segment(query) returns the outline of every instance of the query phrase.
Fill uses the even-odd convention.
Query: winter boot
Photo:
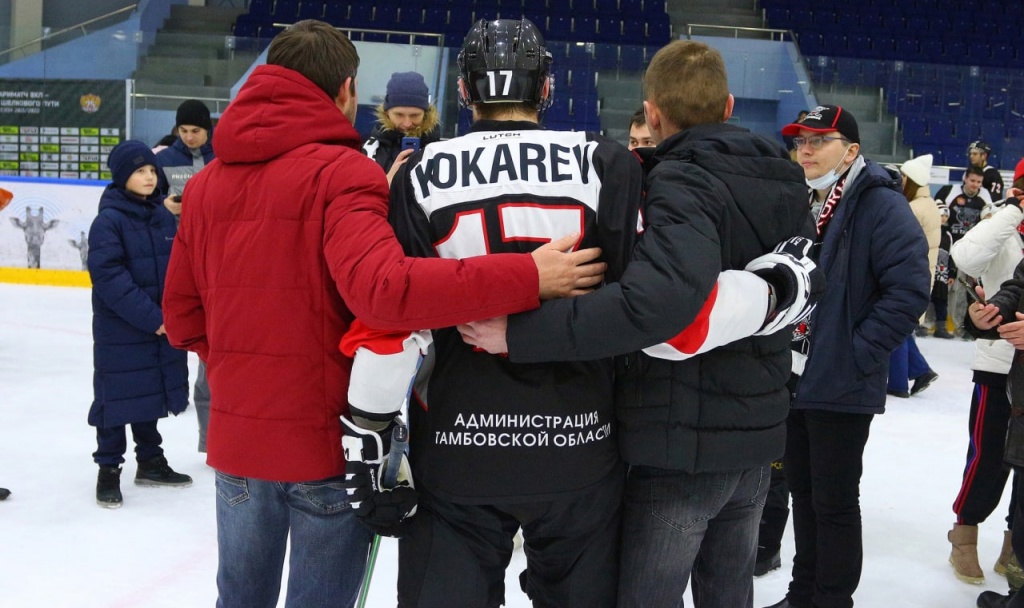
[[[1013,552],[1011,541],[1012,535],[1010,531],[1004,531],[1004,540],[1000,555],[994,567],[994,571],[999,574],[1006,576],[1011,591],[1015,591],[1021,588],[1024,583],[1024,570],[1022,570]]]
[[[977,599],[977,606],[980,608],[1004,608],[1007,606],[1011,596],[1000,594],[994,591],[983,591]]]
[[[952,339],[953,337],[946,329],[944,326],[937,326],[933,334],[934,338],[948,339]]]
[[[123,498],[120,488],[120,480],[121,468],[113,466],[100,466],[98,475],[96,491],[96,501],[99,506],[112,509],[120,508],[123,502]]]
[[[175,472],[169,466],[165,457],[161,455],[145,461],[139,461],[134,484],[141,486],[160,486],[187,487],[192,484],[192,477]]]
[[[916,395],[923,391],[927,388],[939,377],[937,373],[930,369],[929,369],[923,374],[914,379],[913,384],[910,390],[910,395]]]
[[[755,563],[753,574],[756,578],[762,576],[770,572],[781,568],[781,559],[779,553],[775,553],[762,559],[757,559]]]
[[[4,488],[0,488],[0,501],[5,500],[9,497],[11,493],[9,489]]]
[[[973,526],[954,524],[954,528],[947,533],[947,538],[952,545],[952,549],[949,561],[954,568],[956,577],[962,581],[973,584],[982,584],[984,580],[984,574],[978,562],[977,547],[978,527]]]

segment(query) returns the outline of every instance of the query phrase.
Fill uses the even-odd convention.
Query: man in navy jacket
[[[793,341],[793,372],[800,375],[787,424],[785,468],[792,495],[796,547],[792,580],[786,598],[770,608],[852,608],[852,595],[859,582],[863,557],[859,492],[863,453],[873,416],[884,412],[889,354],[913,331],[928,302],[931,283],[926,240],[893,175],[860,155],[859,132],[855,118],[840,106],[819,106],[800,122],[786,126],[781,133],[791,137],[809,187],[811,208],[817,218],[816,261],[827,277],[827,289],[807,324],[798,328]]]

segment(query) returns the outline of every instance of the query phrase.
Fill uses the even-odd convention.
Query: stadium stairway
[[[157,33],[155,42],[140,60],[139,67],[132,76],[136,81],[136,93],[169,96],[229,99],[231,88],[256,59],[258,54],[229,48],[233,22],[244,9],[214,6],[172,5],[170,18],[166,19]],[[174,110],[180,103],[180,99],[149,98],[141,106],[149,109]]]

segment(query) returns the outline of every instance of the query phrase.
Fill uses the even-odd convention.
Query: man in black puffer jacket
[[[733,107],[722,56],[704,43],[676,40],[656,53],[644,77],[646,121],[658,145],[650,162],[643,208],[644,232],[620,281],[575,299],[547,302],[538,310],[508,318],[507,348],[511,362],[593,359],[627,353],[616,360],[616,396],[620,452],[631,468],[626,489],[619,607],[676,606],[692,574],[696,607],[740,608],[751,605],[753,572],[758,526],[770,475],[770,463],[783,455],[789,391],[791,331],[749,336],[702,354],[697,348],[709,330],[703,307],[717,298],[716,279],[720,270],[741,270],[783,240],[796,235],[814,237],[803,174],[778,143],[727,123]],[[737,297],[725,305],[740,308],[749,305]]]

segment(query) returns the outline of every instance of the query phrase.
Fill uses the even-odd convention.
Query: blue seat
[[[584,16],[574,16],[572,19],[572,27],[573,37],[575,40],[588,41],[596,39],[597,23],[597,19],[592,15],[586,15]]]
[[[914,157],[926,154],[933,154],[933,166],[946,164],[944,160],[944,156],[942,147],[935,144],[923,142],[911,142],[912,154]]]
[[[273,0],[251,0],[249,8],[248,14],[255,17],[263,17],[266,19],[259,19],[255,22],[260,22],[269,20],[273,13]]]
[[[378,4],[374,8],[373,19],[374,27],[378,29],[393,29],[398,19],[398,5]]]
[[[620,49],[619,45],[606,43],[598,43],[594,45],[593,70],[614,70],[620,68]]]
[[[423,19],[424,29],[438,32],[443,31],[448,22],[448,11],[446,7],[428,6],[424,8]]]
[[[791,10],[789,14],[789,28],[800,31],[814,30],[814,25],[813,21],[814,17],[814,13],[809,10]]]
[[[897,59],[905,61],[918,61],[922,60],[921,46],[919,44],[917,39],[909,37],[901,37],[895,39],[895,47],[894,52]]]
[[[773,7],[765,9],[765,18],[768,27],[778,29],[788,29],[790,25],[789,10],[784,7]]]
[[[649,16],[647,26],[647,38],[648,44],[662,45],[666,44],[670,41],[672,36],[670,19],[668,13],[659,13],[661,14]]]
[[[311,19],[322,20],[325,6],[323,0],[302,0],[299,8],[298,17],[299,20]]]
[[[965,42],[963,40],[955,39],[948,39],[944,41],[944,61],[952,63],[963,63],[966,57],[967,50]]]
[[[641,71],[645,69],[647,62],[644,47],[631,44],[627,44],[620,47],[620,68],[625,71]]]
[[[600,42],[617,43],[621,40],[623,24],[622,20],[617,18],[603,18],[598,21],[598,28],[596,32],[596,40]]]
[[[297,20],[299,5],[298,0],[277,0],[274,7],[273,17],[276,22],[291,23]]]
[[[567,15],[560,15],[552,14],[547,17],[546,39],[561,41],[568,41],[573,39],[572,32],[572,19]]]
[[[645,43],[646,39],[646,25],[645,20],[637,18],[625,18],[622,22],[622,29],[621,40],[623,44],[634,44],[641,45]]]
[[[373,11],[374,7],[372,3],[368,2],[353,2],[350,6],[346,25],[357,28],[368,28],[373,29]]]
[[[967,54],[973,64],[984,65],[988,65],[992,58],[991,48],[987,41],[974,41],[969,44],[967,48]]]
[[[325,22],[335,26],[340,26],[346,24],[348,20],[348,5],[341,2],[326,2],[323,18]]]
[[[941,145],[956,143],[958,140],[955,129],[955,124],[953,120],[944,118],[937,118],[929,121],[929,140],[933,143]]]
[[[927,141],[928,120],[924,117],[909,116],[902,119],[902,139],[904,143],[910,145],[914,142],[921,141]]]
[[[260,24],[239,20],[235,24],[233,31],[234,36],[242,38],[257,38],[259,35]]]

